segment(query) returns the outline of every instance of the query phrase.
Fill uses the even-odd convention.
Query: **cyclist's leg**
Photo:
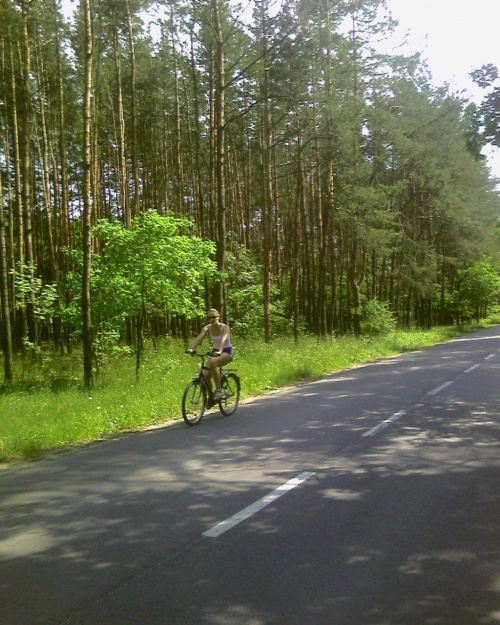
[[[203,370],[203,373],[207,389],[210,395],[212,394],[212,372],[210,368],[208,368]]]
[[[224,352],[219,356],[213,357],[209,359],[208,363],[210,368],[210,372],[213,378],[216,390],[216,393],[221,391],[221,380],[220,367],[228,364],[231,360],[230,354]]]

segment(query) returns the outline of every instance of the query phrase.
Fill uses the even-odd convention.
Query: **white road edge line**
[[[204,537],[215,538],[221,535],[238,524],[252,516],[294,488],[298,486],[315,474],[314,472],[304,472],[290,480],[259,500],[232,516],[203,533]]]
[[[368,437],[372,436],[380,431],[398,419],[406,414],[407,410],[402,410],[397,412],[389,418],[380,423],[362,435],[364,437]]]
[[[453,384],[453,381],[449,381],[442,384],[436,388],[431,391],[426,394],[428,395],[435,395],[440,392],[440,391]]]
[[[493,353],[491,354],[486,357],[485,356],[485,360],[488,360],[494,357],[496,355]]]
[[[464,373],[469,373],[471,372],[480,366],[480,364],[475,364],[464,371]]]

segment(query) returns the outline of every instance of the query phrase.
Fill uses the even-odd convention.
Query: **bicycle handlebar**
[[[201,354],[193,350],[193,351],[184,350],[186,354],[195,357],[193,356],[197,356],[201,358],[205,358],[208,357],[212,355],[212,351],[210,350],[203,354]]]

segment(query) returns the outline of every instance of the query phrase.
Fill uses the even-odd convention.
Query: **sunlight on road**
[[[57,544],[53,536],[46,530],[41,528],[39,529],[29,530],[23,531],[0,542],[0,559],[7,559],[29,557],[37,555],[50,550]]]
[[[498,340],[500,337],[500,333],[499,335],[483,336],[466,336],[449,341],[450,343],[465,342],[472,342],[483,341]]]

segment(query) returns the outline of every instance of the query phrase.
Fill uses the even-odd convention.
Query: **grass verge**
[[[79,368],[63,360],[47,357],[42,366],[32,368],[22,390],[0,394],[0,462],[38,458],[46,452],[102,439],[124,432],[141,430],[146,427],[182,418],[180,405],[183,390],[197,366],[197,361],[183,355],[184,345],[177,340],[166,340],[157,346],[156,353],[150,348],[145,354],[140,379],[136,381],[133,357],[117,357],[106,362],[91,394],[82,390],[75,375]],[[326,374],[380,358],[438,343],[486,326],[436,328],[429,331],[399,331],[389,335],[370,339],[350,337],[318,339],[311,337],[302,337],[296,346],[292,339],[276,339],[270,346],[256,341],[236,341],[237,356],[233,364],[242,380],[242,398],[253,396],[300,382],[317,379]]]

